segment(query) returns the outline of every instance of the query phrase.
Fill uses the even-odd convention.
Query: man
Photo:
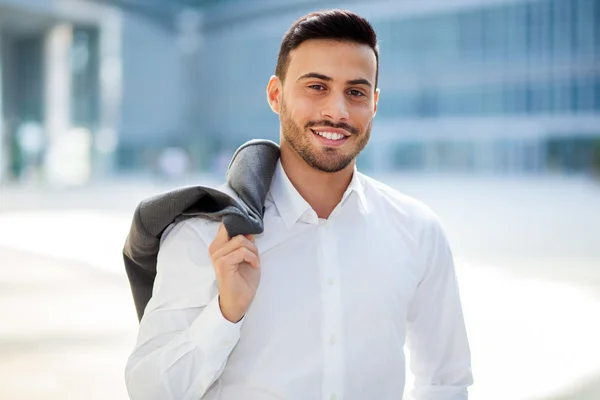
[[[263,235],[229,238],[223,225],[197,218],[178,223],[165,238],[159,252],[154,292],[140,324],[139,339],[126,368],[127,385],[131,399],[220,399],[224,400],[313,399],[402,399],[405,385],[405,343],[410,350],[411,368],[416,379],[413,397],[418,400],[467,399],[467,388],[472,382],[469,348],[451,252],[437,217],[426,206],[358,172],[354,162],[368,142],[378,102],[378,47],[375,32],[366,20],[351,12],[335,10],[309,14],[293,24],[282,40],[275,75],[269,81],[267,91],[269,106],[279,115],[281,155],[267,199]]]

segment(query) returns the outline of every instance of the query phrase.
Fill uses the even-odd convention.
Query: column
[[[8,170],[8,156],[6,142],[6,131],[4,123],[4,110],[3,99],[4,95],[3,84],[3,75],[4,77],[3,68],[3,39],[0,33],[0,184],[4,182],[6,178]]]
[[[185,138],[184,143],[189,143],[190,155],[199,169],[210,169],[215,160],[215,150],[216,144],[214,138],[207,136],[207,131],[201,127],[206,125],[202,108],[205,101],[201,84],[202,65],[201,54],[203,44],[202,29],[204,22],[204,15],[198,10],[188,8],[180,11],[175,18],[176,25],[177,45],[180,52],[184,89],[183,87],[184,98],[180,130]]]
[[[71,137],[71,63],[72,25],[65,23],[60,23],[55,25],[47,31],[44,43],[44,110],[44,124],[48,146],[46,155],[44,172],[47,182],[53,185],[65,185],[81,183],[87,173],[85,166],[81,161],[81,147],[85,145],[85,140],[78,140],[83,136]]]
[[[97,178],[109,178],[115,174],[116,162],[116,151],[118,144],[119,137],[118,133],[122,94],[122,59],[121,55],[122,27],[122,16],[119,10],[107,10],[100,26],[99,57],[99,64],[100,75],[99,80],[100,104],[99,129],[96,133],[94,163],[94,171]]]

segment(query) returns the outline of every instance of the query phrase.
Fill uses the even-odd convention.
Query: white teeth
[[[345,137],[343,134],[330,132],[321,132],[315,131],[317,134],[330,140],[339,140]]]

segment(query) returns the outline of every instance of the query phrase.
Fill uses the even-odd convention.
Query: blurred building
[[[259,10],[253,2],[227,1],[206,11],[205,37],[206,79],[202,91],[210,94],[205,104],[209,130],[230,140],[275,134],[277,123],[263,100],[265,83],[274,68],[281,35],[295,18],[315,8],[344,6],[369,18],[378,32],[381,49],[380,104],[370,145],[361,160],[363,167],[381,170],[457,171],[503,173],[541,173],[553,171],[589,171],[600,159],[600,0],[510,0],[378,1],[314,2],[288,1],[261,2],[265,7]]]
[[[470,1],[418,2],[394,2],[395,7],[386,8],[385,16],[374,15],[381,38],[382,88],[377,136],[379,150],[374,152],[384,168],[473,171],[513,173],[563,171],[567,172],[590,171],[600,160],[600,0],[557,0],[511,1]]]
[[[44,180],[59,184],[76,184],[97,178],[109,178],[122,171],[147,170],[158,163],[160,150],[169,146],[185,146],[187,138],[191,136],[183,124],[182,113],[186,85],[184,60],[170,16],[150,7],[120,8],[103,1],[71,0],[0,0],[0,180]]]
[[[265,88],[273,71],[282,35],[293,20],[312,10],[343,6],[369,18],[378,32],[381,48],[380,103],[370,145],[360,159],[362,168],[381,171],[397,170],[508,173],[588,172],[600,167],[600,0],[349,0],[340,2],[305,0],[93,0],[0,0],[0,20],[4,148],[2,160],[9,160],[13,171],[19,160],[12,144],[23,121],[39,122],[49,138],[76,127],[89,130],[91,138],[92,177],[157,168],[163,149],[185,149],[195,169],[211,168],[244,141],[256,137],[278,140],[278,119],[267,106]]]
[[[120,37],[117,12],[109,8],[92,5],[54,0],[0,0],[0,140],[0,179],[44,179],[43,174],[49,179],[61,183],[86,181],[94,171],[101,171],[114,146],[120,105],[118,101],[120,57]]]

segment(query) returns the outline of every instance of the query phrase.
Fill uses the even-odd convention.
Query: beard
[[[366,146],[370,137],[372,126],[371,120],[362,134],[357,128],[344,123],[335,124],[327,120],[319,121],[310,121],[302,128],[294,122],[288,112],[284,100],[281,105],[280,116],[280,120],[283,136],[285,140],[309,166],[321,172],[332,173],[338,172],[346,168],[362,151]],[[323,148],[314,144],[311,136],[315,135],[310,128],[312,126],[324,126],[344,129],[352,134],[345,144],[339,148],[327,147]],[[352,146],[350,150],[342,150],[342,148]]]

